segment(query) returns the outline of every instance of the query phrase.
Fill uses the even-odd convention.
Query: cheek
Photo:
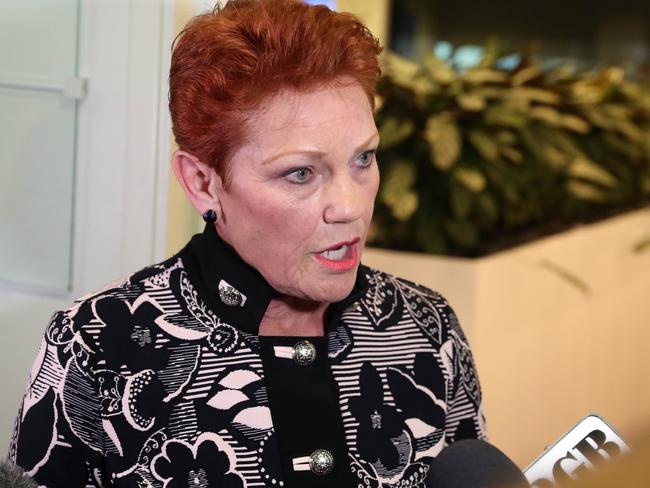
[[[246,216],[242,216],[246,221],[246,230],[240,237],[242,245],[249,248],[248,255],[254,255],[256,261],[263,260],[265,265],[275,267],[276,271],[284,269],[288,271],[287,267],[300,261],[305,252],[309,250],[312,238],[316,231],[320,220],[320,216],[317,206],[304,201],[294,202],[290,199],[285,198],[279,201],[267,196],[267,198],[259,198],[251,201],[246,208]]]

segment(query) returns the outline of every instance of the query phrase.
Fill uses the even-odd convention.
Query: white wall
[[[68,292],[46,295],[32,289],[0,284],[0,364],[3,368],[0,407],[0,453],[6,449],[21,395],[27,380],[31,364],[50,315],[89,291],[163,257],[165,244],[170,133],[166,103],[166,82],[169,60],[169,48],[173,36],[174,6],[171,0],[81,0],[79,75],[88,79],[88,96],[80,103],[75,186],[72,286]],[[38,213],[29,224],[38,226]]]

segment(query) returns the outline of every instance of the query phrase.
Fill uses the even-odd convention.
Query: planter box
[[[440,291],[454,307],[472,346],[483,389],[490,439],[522,467],[533,461],[544,449],[589,412],[597,412],[606,419],[630,442],[650,427],[650,246],[641,244],[650,238],[650,209],[643,209],[604,221],[580,227],[509,250],[478,259],[450,258],[369,248],[364,251],[363,263]]]

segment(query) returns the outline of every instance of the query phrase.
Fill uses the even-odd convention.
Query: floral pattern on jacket
[[[9,451],[9,459],[22,467],[42,485],[49,487],[126,487],[173,488],[283,486],[282,474],[257,337],[228,324],[204,303],[186,273],[182,259],[176,256],[95,294],[82,298],[67,310],[55,313],[46,329],[19,412]],[[331,371],[337,387],[351,470],[360,487],[424,487],[428,459],[435,456],[444,446],[463,437],[485,437],[479,385],[468,344],[448,303],[435,292],[375,270],[364,268],[370,286],[363,296],[345,311],[327,333]]]

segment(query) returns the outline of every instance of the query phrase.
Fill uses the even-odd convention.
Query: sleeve
[[[486,423],[483,408],[481,388],[476,367],[468,341],[452,308],[445,300],[445,320],[447,324],[447,341],[443,347],[451,377],[448,384],[449,388],[445,429],[445,435],[447,444],[466,438],[475,438],[487,440]]]
[[[41,486],[49,488],[85,488],[103,486],[104,440],[101,416],[101,404],[94,374],[93,355],[74,328],[69,312],[57,312],[52,318],[47,328],[32,368],[28,383],[21,402],[8,452],[8,461],[22,468]]]

